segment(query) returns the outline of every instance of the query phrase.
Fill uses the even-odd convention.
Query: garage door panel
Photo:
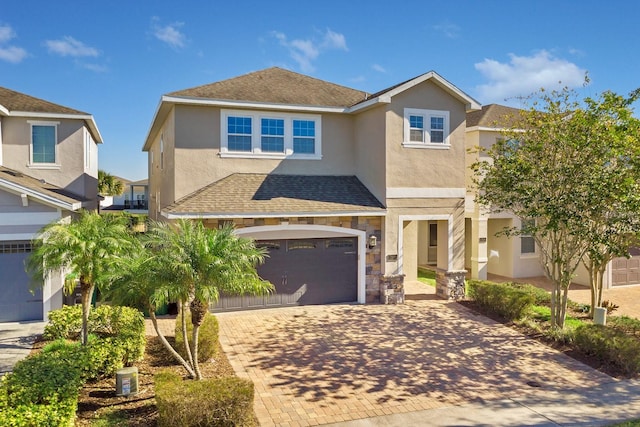
[[[640,249],[635,247],[630,249],[631,258],[621,257],[613,259],[612,264],[612,286],[619,286],[640,284]]]
[[[0,300],[0,322],[38,320],[42,320],[42,290],[37,290],[33,295],[29,289],[29,285],[30,279],[24,269],[24,262],[30,253],[4,253],[0,255],[0,290],[2,297]]]
[[[268,249],[269,255],[264,264],[258,266],[258,273],[263,279],[268,280],[274,285],[275,291],[272,295],[256,297],[225,297],[216,305],[212,307],[213,311],[287,306],[292,305],[322,304],[357,301],[357,238],[337,238],[335,239],[300,239],[259,241],[257,245]],[[229,305],[225,300],[235,298],[234,303]]]

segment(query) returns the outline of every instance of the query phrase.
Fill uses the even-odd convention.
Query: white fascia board
[[[462,187],[460,188],[434,188],[412,187],[391,187],[387,189],[387,193],[386,197],[389,199],[416,198],[420,199],[429,198],[466,198],[466,188]]]
[[[251,218],[272,218],[295,217],[328,217],[351,216],[386,216],[387,212],[385,211],[346,211],[325,213],[311,212],[292,212],[270,213],[266,214],[253,212],[247,213],[224,214],[207,212],[197,213],[168,213],[165,211],[161,211],[161,215],[168,219],[228,219]]]
[[[157,132],[156,125],[160,118],[164,119],[166,112],[170,109],[169,105],[164,103],[164,96],[163,96],[157,106],[146,137],[141,151],[149,151],[151,142],[155,136]]]
[[[35,112],[15,111],[11,111],[8,115],[12,117],[27,117],[45,119],[61,119],[80,120],[84,120],[89,128],[96,143],[103,143],[103,140],[93,116],[85,114],[65,114],[57,113]]]
[[[9,116],[10,114],[10,112],[4,105],[0,104],[0,115]]]
[[[395,88],[372,100],[378,100],[389,99],[396,95],[405,91],[423,82],[431,79],[437,84],[458,99],[466,104],[466,111],[475,111],[481,109],[481,104],[470,96],[461,90],[438,74],[433,71],[430,71],[407,82]],[[369,101],[359,104],[349,109],[349,112],[354,112],[372,106],[370,105],[366,105]]]
[[[80,202],[72,203],[65,202],[51,196],[41,193],[29,188],[18,185],[12,182],[0,179],[0,187],[20,196],[24,194],[47,205],[53,206],[67,210],[74,211],[80,209],[84,204]]]
[[[364,101],[346,109],[345,110],[346,113],[351,113],[363,111],[373,107],[379,104],[388,104],[391,102],[391,98],[388,94],[384,94],[384,95]]]
[[[261,109],[283,111],[323,112],[326,113],[345,113],[346,107],[316,106],[289,104],[280,104],[257,102],[229,100],[209,99],[182,97],[163,96],[161,101],[176,104],[181,104],[198,105],[215,106],[229,108],[240,108]]]

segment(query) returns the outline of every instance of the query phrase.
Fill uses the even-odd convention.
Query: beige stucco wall
[[[38,179],[43,179],[50,183],[63,188],[73,193],[94,201],[93,206],[95,208],[97,197],[97,149],[94,142],[92,156],[92,167],[85,170],[84,147],[85,124],[83,120],[28,118],[18,117],[4,117],[2,124],[2,158],[4,166],[21,172]],[[60,168],[53,168],[30,166],[31,125],[28,121],[39,122],[52,122],[57,123],[57,140],[56,163]]]
[[[159,213],[161,209],[169,205],[175,201],[174,195],[175,189],[175,151],[174,147],[175,143],[175,110],[172,109],[168,114],[162,126],[160,131],[156,134],[149,150],[148,160],[149,182],[149,217],[154,220],[160,220]],[[190,168],[188,167],[180,173],[188,176],[190,173]],[[163,141],[163,153],[161,153],[161,138]]]
[[[220,157],[220,125],[221,113],[219,108],[210,107],[182,106],[175,107],[175,170],[184,172],[175,175],[175,199],[179,199],[202,187],[219,180],[233,173],[263,173],[325,175],[352,175],[356,173],[354,165],[355,160],[353,138],[354,123],[350,116],[335,114],[322,114],[322,160],[247,158],[238,158]],[[168,143],[165,137],[165,150]]]
[[[388,187],[420,187],[443,188],[463,188],[465,184],[465,142],[464,138],[466,117],[465,106],[432,82],[427,81],[392,98],[392,103],[387,107],[386,120],[386,178]],[[449,135],[450,149],[411,148],[403,147],[402,143],[404,139],[404,108],[412,108],[449,111]]]
[[[386,146],[385,131],[386,125],[385,121],[386,109],[383,105],[359,113],[353,118],[356,130],[354,138],[355,146],[355,160],[356,174],[363,183],[378,200],[384,203],[386,195]]]

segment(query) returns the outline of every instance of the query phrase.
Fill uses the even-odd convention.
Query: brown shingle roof
[[[364,92],[297,73],[277,67],[273,67],[233,78],[201,86],[169,93],[167,96],[205,98],[210,99],[244,101],[296,105],[306,105],[336,107],[348,107],[366,99],[368,94]]]
[[[5,107],[9,111],[37,112],[42,113],[70,114],[79,115],[89,115],[87,113],[56,104],[15,91],[6,88],[0,87],[0,105]]]
[[[383,213],[384,207],[355,176],[333,176],[246,174],[236,173],[213,183],[179,200],[165,209],[167,213],[176,215],[185,214],[215,216],[237,215],[242,216],[278,214],[334,214],[342,212],[360,212]]]
[[[47,197],[55,199],[65,204],[81,204],[89,201],[89,199],[83,198],[73,193],[67,191],[57,186],[21,173],[17,171],[1,166],[0,167],[0,180],[4,180]]]
[[[490,104],[482,107],[482,110],[467,113],[466,118],[466,126],[469,127],[479,126],[484,127],[507,127],[516,123],[520,116],[522,110],[516,108],[495,104]]]

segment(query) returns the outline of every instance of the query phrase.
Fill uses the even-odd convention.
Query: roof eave
[[[254,212],[236,213],[204,212],[197,213],[185,212],[173,212],[161,211],[161,215],[167,219],[229,219],[252,218],[277,218],[300,217],[326,217],[349,216],[386,216],[387,212],[385,209],[371,211],[365,210],[343,211],[321,212],[283,212],[261,213]]]
[[[13,182],[2,179],[0,179],[0,187],[1,187],[15,194],[25,194],[47,205],[71,211],[76,211],[84,207],[89,207],[92,202],[82,202],[78,201],[74,202],[67,202],[54,197],[20,185]]]

